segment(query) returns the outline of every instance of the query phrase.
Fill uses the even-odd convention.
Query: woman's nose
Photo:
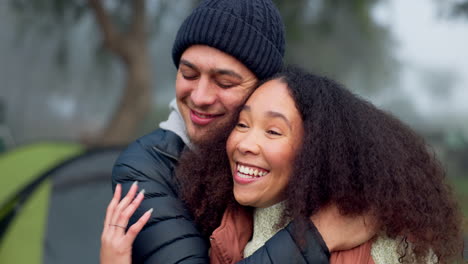
[[[259,141],[258,143],[258,138],[255,131],[251,131],[251,132],[246,133],[244,137],[240,139],[240,140],[237,146],[238,150],[243,154],[251,154],[255,155],[259,154],[260,150]]]

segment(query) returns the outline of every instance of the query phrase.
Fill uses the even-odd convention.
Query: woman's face
[[[303,132],[302,120],[293,100],[289,93],[286,84],[278,80],[272,80],[259,87],[247,101],[240,114],[237,125],[230,135],[227,142],[227,150],[234,182],[234,196],[239,203],[246,206],[261,207],[267,207],[284,200],[283,194],[291,174],[294,159],[302,140]]]

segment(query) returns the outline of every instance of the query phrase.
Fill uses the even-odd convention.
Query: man
[[[140,189],[146,189],[145,198],[128,225],[135,223],[150,207],[155,209],[149,221],[137,237],[133,246],[132,258],[134,263],[208,263],[208,240],[200,234],[178,195],[178,187],[175,181],[174,171],[179,157],[185,146],[190,147],[204,141],[210,140],[210,131],[224,127],[233,117],[237,109],[241,106],[260,80],[269,77],[281,69],[284,52],[284,26],[278,11],[270,0],[205,0],[187,18],[179,29],[173,48],[173,60],[178,70],[176,80],[176,101],[171,103],[172,111],[167,121],[160,124],[160,128],[134,142],[121,155],[114,166],[113,175],[113,187],[120,182],[124,193],[128,192],[133,182],[138,180]],[[307,242],[303,247],[297,245],[293,236],[293,224],[290,224],[271,239],[252,256],[244,260],[247,263],[287,263],[292,259],[297,259],[303,263],[328,263],[329,251],[317,230],[312,226],[310,231],[306,234]],[[319,231],[325,232],[323,221]]]

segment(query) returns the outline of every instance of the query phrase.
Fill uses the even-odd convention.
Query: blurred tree
[[[463,17],[468,18],[468,0],[436,0],[440,7],[440,9],[444,15],[448,15],[448,16],[457,18],[459,17]]]
[[[391,88],[397,86],[398,78],[398,63],[393,53],[394,42],[388,25],[380,23],[375,19],[372,12],[378,3],[383,3],[387,1],[375,0],[300,0],[296,1],[276,0],[278,6],[286,24],[286,32],[288,40],[286,50],[287,59],[290,63],[297,64],[339,80],[352,89],[369,96],[385,88]]]
[[[420,78],[423,84],[422,86],[428,91],[431,96],[440,100],[448,100],[452,96],[457,84],[460,79],[459,74],[453,70],[447,69],[441,66],[442,67],[418,67]]]
[[[468,17],[468,1],[461,1],[457,3],[456,2],[454,9],[455,13],[458,14],[462,14]]]
[[[120,1],[116,0],[105,1],[101,0],[74,0],[70,1],[56,0],[36,0],[32,1],[18,0],[12,0],[11,4],[18,13],[24,14],[26,19],[31,17],[32,10],[40,16],[52,18],[55,23],[50,23],[49,26],[60,26],[72,24],[87,13],[92,12],[102,35],[103,47],[122,62],[125,67],[126,78],[124,91],[110,121],[98,135],[91,135],[83,136],[84,143],[90,146],[117,145],[126,143],[134,137],[136,130],[151,108],[151,73],[150,56],[148,46],[148,36],[149,32],[145,0]],[[66,66],[66,46],[64,43],[57,51],[57,62]],[[156,21],[166,9],[170,1],[166,0],[160,0],[155,16]]]
[[[455,129],[450,129],[428,130],[424,132],[426,137],[431,143],[437,151],[437,153],[443,161],[444,167],[446,168],[448,175],[454,178],[458,178],[467,177],[468,167],[468,163],[466,162],[468,159],[468,141],[466,133],[460,129]]]
[[[466,162],[468,159],[468,127],[466,127],[461,131],[454,129],[445,133],[448,135],[444,137],[443,145],[446,149],[445,157],[444,161],[448,164],[449,170],[454,176],[461,176],[468,177],[468,163]],[[447,18],[454,19],[463,18],[468,20],[468,0],[435,0],[439,5],[440,13]]]
[[[294,1],[274,0],[278,6],[286,24],[287,44],[286,53],[287,61],[330,76],[337,79],[363,94],[369,94],[394,85],[397,76],[396,63],[392,51],[393,42],[386,25],[378,24],[372,15],[372,11],[376,4],[385,1],[379,0],[300,0]],[[25,27],[30,26],[31,17],[39,17],[49,19],[48,27],[61,28],[64,32],[83,16],[94,16],[101,33],[103,44],[102,48],[108,52],[96,52],[97,59],[106,54],[111,54],[119,59],[125,67],[126,82],[124,91],[111,119],[103,131],[97,136],[85,138],[88,145],[124,144],[135,136],[135,131],[150,109],[151,66],[149,62],[148,39],[152,34],[158,34],[158,25],[164,16],[175,15],[165,11],[177,5],[178,1],[160,0],[147,1],[143,0],[124,1],[120,0],[35,0],[31,1],[21,0],[9,0],[18,13],[24,13],[26,20]],[[67,65],[67,44],[63,44],[57,52],[57,61],[64,69]],[[148,17],[148,7],[158,11]],[[68,34],[62,34],[63,43],[67,42]],[[189,6],[197,3],[201,0],[189,0]],[[153,20],[150,28],[148,20]]]
[[[145,10],[145,0],[136,0],[130,1],[132,15],[126,31],[119,30],[117,26],[112,21],[101,0],[89,0],[89,6],[94,12],[97,23],[101,30],[105,46],[109,50],[115,55],[120,58],[126,67],[127,73],[126,87],[116,110],[110,122],[99,137],[91,139],[87,142],[93,145],[100,145],[123,144],[128,142],[134,134],[138,124],[142,121],[150,109],[150,94],[151,80],[150,73],[149,54],[147,44],[147,30]]]

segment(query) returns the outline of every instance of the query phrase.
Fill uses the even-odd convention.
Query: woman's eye
[[[248,126],[244,123],[237,123],[236,126],[238,128],[248,128]]]
[[[267,133],[271,135],[279,136],[283,135],[279,132],[274,130],[267,130]]]

